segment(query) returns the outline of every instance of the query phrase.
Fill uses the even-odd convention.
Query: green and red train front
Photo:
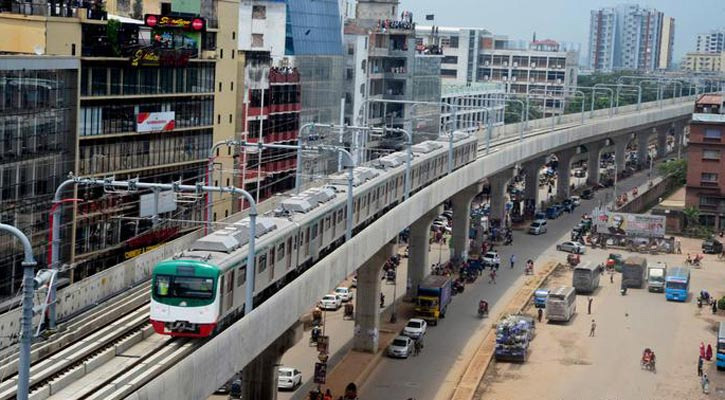
[[[169,260],[161,262],[154,267],[152,275],[152,291],[150,311],[150,319],[155,331],[160,334],[187,337],[204,337],[211,336],[218,324],[220,313],[219,278],[220,272],[218,267],[194,260]]]

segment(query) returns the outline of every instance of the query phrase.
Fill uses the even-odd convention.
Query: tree
[[[685,218],[686,231],[693,233],[698,229],[699,223],[700,211],[696,208],[691,206],[683,209],[683,214]]]
[[[684,159],[680,159],[678,160],[671,161],[659,165],[659,168],[663,175],[668,176],[673,176],[678,184],[683,185],[686,183],[687,171],[687,161]]]
[[[134,0],[132,13],[131,17],[138,20],[142,20],[143,18],[143,0]]]

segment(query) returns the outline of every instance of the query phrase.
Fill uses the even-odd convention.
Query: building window
[[[709,128],[705,130],[704,137],[705,140],[715,140],[720,141],[721,139],[722,133],[720,130],[716,129]]]
[[[264,35],[262,34],[252,34],[252,44],[251,42],[252,47],[263,47],[264,45]]]
[[[450,37],[450,42],[449,47],[452,48],[458,48],[459,46],[459,37],[455,36],[451,36],[453,37]]]
[[[255,19],[266,19],[266,6],[260,5],[254,5],[252,8],[252,18]]]
[[[456,56],[444,56],[441,62],[447,64],[457,64],[458,62],[458,57]]]
[[[700,200],[700,203],[699,203],[701,207],[716,207],[720,204],[720,199],[715,197],[702,196],[699,200]]]
[[[704,160],[720,160],[720,150],[707,149],[703,149],[702,158]]]
[[[444,77],[449,77],[456,78],[457,76],[457,71],[453,69],[441,69],[441,76]]]
[[[704,185],[710,186],[719,184],[718,183],[718,174],[714,173],[702,173],[701,176],[701,184]]]

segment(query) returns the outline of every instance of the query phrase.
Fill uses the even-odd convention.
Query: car
[[[574,211],[575,207],[576,207],[573,202],[569,199],[567,199],[562,202],[562,210],[565,211],[571,212]]]
[[[409,337],[400,335],[395,338],[388,347],[387,352],[388,356],[392,358],[408,358],[413,351],[414,345],[414,341]]]
[[[495,251],[488,251],[482,258],[482,262],[484,266],[488,266],[491,267],[495,265],[500,265],[500,258],[497,252]]]
[[[353,298],[353,293],[351,289],[347,287],[337,287],[335,290],[335,294],[339,296],[342,302],[348,302],[352,300]]]
[[[713,238],[703,241],[701,248],[703,253],[710,254],[718,254],[722,253],[723,249],[723,244],[717,240]]]
[[[566,241],[556,246],[556,250],[568,252],[576,254],[584,254],[586,251],[586,247],[582,244],[578,242],[570,241]]]
[[[283,390],[293,390],[302,384],[302,377],[301,373],[298,369],[289,367],[280,367],[278,370],[278,389]]]
[[[337,310],[341,307],[342,303],[340,296],[333,294],[329,294],[324,296],[320,301],[319,305],[321,309],[328,310]]]
[[[579,206],[581,205],[581,198],[578,196],[571,196],[570,199],[574,205],[578,207]]]
[[[560,207],[562,206],[557,204],[551,206],[546,209],[546,217],[549,219],[555,219],[559,217],[563,211],[563,207]]]
[[[534,221],[546,220],[546,215],[544,212],[540,211],[534,214]]]
[[[427,323],[425,320],[417,318],[411,318],[403,329],[403,335],[407,336],[413,339],[417,339],[425,335],[427,327]]]
[[[535,235],[539,235],[547,232],[547,221],[544,219],[540,220],[536,220],[531,223],[528,230],[529,233]]]
[[[590,200],[588,199],[593,199],[594,195],[594,193],[592,189],[584,189],[580,195],[581,199]]]

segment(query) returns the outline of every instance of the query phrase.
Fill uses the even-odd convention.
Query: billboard
[[[165,191],[160,191],[158,198],[158,214],[174,211],[177,209],[176,192],[170,190]],[[149,194],[140,195],[140,204],[139,217],[148,217],[154,215],[154,193]]]
[[[662,215],[640,214],[613,212],[600,208],[596,208],[593,213],[594,221],[597,233],[606,233],[620,235],[644,237],[665,237],[666,216]]]
[[[175,112],[171,111],[166,112],[141,112],[137,114],[137,124],[136,131],[139,133],[158,132],[165,131],[172,131],[175,126]]]

